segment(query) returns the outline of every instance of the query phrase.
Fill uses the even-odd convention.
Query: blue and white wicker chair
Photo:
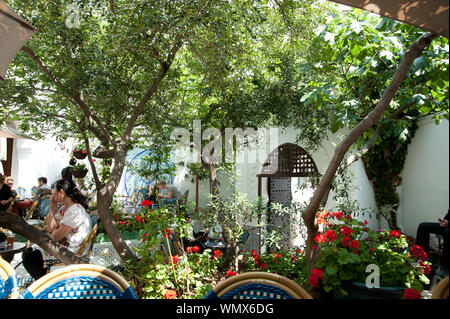
[[[138,299],[134,290],[125,280],[121,275],[111,270],[101,266],[89,264],[81,264],[77,265],[70,265],[47,274],[36,281],[21,293],[20,298],[23,299]]]
[[[282,276],[264,272],[249,272],[230,277],[222,282],[221,282],[206,295],[204,299],[312,299],[311,295],[293,281],[287,278]]]
[[[0,257],[0,299],[17,299],[19,295],[19,291],[17,277],[16,273],[13,267],[7,262]]]

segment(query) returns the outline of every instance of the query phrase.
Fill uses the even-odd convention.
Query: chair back
[[[25,220],[31,219],[33,212],[36,208],[39,203],[39,198],[40,200],[41,195],[38,195],[38,196],[34,198],[33,202],[30,208],[29,208],[25,217]]]
[[[20,200],[20,195],[17,193],[13,200],[8,207],[6,211],[8,212],[11,211],[14,204],[19,198]]]
[[[50,199],[51,195],[46,195],[38,199],[39,203],[39,211],[38,215],[41,217],[46,217],[48,214],[50,207],[51,201]]]
[[[0,257],[0,299],[17,299],[19,295],[18,281],[16,273],[13,267],[7,262]]]
[[[36,196],[37,192],[39,188],[35,186],[34,185],[31,189],[31,193],[33,197]]]
[[[221,282],[205,296],[205,299],[312,299],[311,295],[296,283],[288,278],[270,273],[262,272],[249,272],[230,277],[222,282]]]
[[[433,288],[432,293],[432,299],[448,299],[449,297],[449,276],[447,276],[444,278]]]
[[[99,225],[98,226],[99,222],[98,211],[96,210],[92,212],[91,211],[90,216],[92,229],[88,236],[85,239],[78,249],[76,253],[77,255],[82,256],[84,251],[85,251],[89,244],[88,254],[87,252],[87,257],[90,257],[91,253],[92,253],[93,247],[97,233]]]
[[[89,264],[80,264],[67,266],[49,273],[36,281],[21,293],[20,298],[25,299],[138,299],[134,290],[124,278],[120,274],[101,266]]]
[[[26,198],[27,191],[26,190],[24,187],[20,187],[20,185],[16,190],[20,197],[20,198],[24,199],[22,198]]]
[[[246,251],[246,248],[250,238],[250,234],[248,230],[244,230],[239,244],[242,245],[242,251]]]
[[[180,202],[180,206],[185,204],[187,201],[187,199],[189,194],[189,190],[188,190],[186,191],[185,191],[181,198],[179,202]]]

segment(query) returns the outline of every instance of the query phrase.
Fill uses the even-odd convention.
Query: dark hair
[[[47,178],[45,177],[39,177],[38,180],[39,181],[43,183],[43,184],[47,184]]]
[[[71,158],[69,162],[69,166],[70,165],[74,166],[77,162],[76,159],[72,158]]]
[[[86,198],[80,191],[72,180],[65,179],[61,179],[56,182],[54,187],[55,187],[57,191],[64,190],[65,194],[75,203],[77,203],[81,205],[86,209],[88,209],[87,200]]]
[[[5,182],[6,178],[3,174],[0,173],[0,183],[3,184]]]

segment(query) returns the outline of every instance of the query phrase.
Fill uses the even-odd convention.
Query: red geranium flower
[[[422,299],[422,298],[419,291],[415,290],[417,289],[407,288],[409,289],[405,289],[404,298],[405,299]]]
[[[192,247],[192,252],[197,253],[201,250],[200,249],[199,246],[195,245],[196,246]]]
[[[212,253],[214,254],[214,258],[220,258],[220,257],[222,254],[223,253],[219,250],[216,250]]]
[[[354,231],[350,228],[345,226],[342,226],[341,229],[341,234],[344,235],[351,235],[353,232]]]
[[[175,290],[169,289],[168,289],[164,296],[165,299],[177,299],[177,294]]]
[[[177,264],[179,260],[179,255],[174,255],[173,257],[172,255],[172,260],[169,260],[169,264]]]
[[[425,264],[421,261],[419,263],[420,267],[421,265],[421,270],[422,274],[429,275],[431,271],[431,267],[429,265]]]
[[[389,235],[391,237],[400,238],[401,236],[401,232],[396,230],[392,230]]]
[[[410,249],[414,257],[418,258],[419,260],[423,261],[427,259],[427,255],[423,249],[420,245],[413,245]]]
[[[190,246],[186,248],[186,253],[189,254],[192,252],[192,247]]]
[[[314,276],[318,276],[319,278],[323,279],[323,274],[322,276],[323,272],[322,269],[314,268],[312,272]]]
[[[350,247],[357,249],[359,249],[359,242],[356,240],[352,240],[349,245],[350,245]]]
[[[139,223],[143,223],[143,222],[142,218],[138,215],[134,216],[136,217],[136,219]]]
[[[227,274],[226,272],[226,277],[230,277],[236,275],[236,273],[234,271],[230,270],[228,270]]]
[[[165,237],[170,239],[170,235],[172,234],[172,231],[169,229],[164,230],[163,228],[162,233],[163,233]]]
[[[339,220],[342,218],[343,214],[341,211],[337,211],[332,213],[332,217],[335,217]]]
[[[251,253],[251,257],[252,255],[253,257],[257,255],[256,250],[254,249],[252,249]]]
[[[308,280],[310,285],[313,287],[317,287],[318,286],[318,282],[319,278],[316,276],[313,275],[309,276]]]
[[[153,203],[151,201],[147,200],[143,200],[141,203],[141,206],[151,206]]]
[[[337,238],[337,234],[332,230],[328,230],[325,234],[325,238],[329,241],[332,242]]]
[[[347,247],[350,243],[352,241],[351,237],[347,235],[347,236],[344,237],[342,241],[342,245],[345,247]]]
[[[267,267],[266,263],[262,263],[259,265],[262,270],[263,270]]]
[[[322,234],[317,234],[314,239],[315,242],[318,243],[322,243],[326,242],[326,237]]]

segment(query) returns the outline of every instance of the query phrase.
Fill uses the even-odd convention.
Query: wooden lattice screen
[[[256,176],[261,177],[299,177],[318,176],[318,170],[312,158],[304,149],[297,145],[290,143],[286,143],[279,146],[269,154],[262,168],[261,173]]]

